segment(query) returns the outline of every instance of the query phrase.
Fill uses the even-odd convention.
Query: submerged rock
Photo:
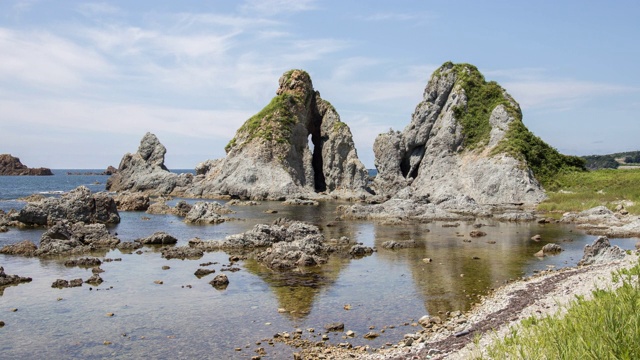
[[[216,289],[221,290],[226,289],[229,283],[228,277],[224,274],[220,274],[216,276],[215,277],[209,284],[216,288]]]
[[[349,127],[341,121],[335,109],[314,90],[309,74],[301,70],[290,70],[279,79],[279,87],[271,103],[243,124],[226,147],[227,155],[223,160],[205,162],[198,166],[197,172],[201,177],[188,192],[191,196],[212,197],[228,195],[257,200],[265,199],[276,200],[294,197],[300,194],[313,194],[317,192],[331,193],[337,197],[358,197],[367,195],[367,170],[358,158]],[[309,138],[313,144],[313,151],[309,146]]]
[[[65,220],[76,222],[110,224],[116,224],[120,222],[120,217],[118,213],[115,201],[112,197],[104,193],[99,193],[93,194],[86,186],[81,186],[71,191],[64,194],[59,198],[46,198],[38,202],[29,202],[18,212],[11,215],[11,219],[29,225],[51,226],[58,221]]]

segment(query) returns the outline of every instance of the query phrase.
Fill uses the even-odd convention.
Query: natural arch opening
[[[311,121],[309,121],[309,126],[308,131],[310,135],[310,149],[312,152],[312,167],[314,171],[314,187],[316,192],[323,192],[327,190],[326,182],[323,170],[323,164],[322,151],[323,143],[321,133],[322,116],[318,113],[314,98],[314,102],[312,108]]]

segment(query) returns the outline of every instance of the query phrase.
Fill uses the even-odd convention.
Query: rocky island
[[[49,168],[29,168],[25,165],[21,163],[20,159],[9,154],[0,154],[0,176],[49,176],[53,174]]]

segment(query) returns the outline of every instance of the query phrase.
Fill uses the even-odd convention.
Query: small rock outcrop
[[[612,246],[606,236],[600,236],[590,245],[585,245],[583,258],[578,263],[579,266],[591,265],[595,264],[606,263],[622,259],[626,256],[625,251],[617,246]]]
[[[149,208],[150,204],[150,199],[148,194],[140,193],[136,193],[124,192],[116,195],[114,198],[118,210],[123,211],[145,211]]]
[[[190,209],[186,215],[184,222],[188,224],[219,224],[229,219],[222,215],[234,213],[232,210],[216,202],[196,202]]]
[[[169,171],[164,163],[166,148],[160,142],[156,136],[148,132],[144,136],[141,141],[138,150],[135,154],[128,153],[123,156],[117,171],[107,180],[106,189],[109,191],[122,192],[120,191],[142,192],[152,195],[163,195],[170,194],[175,191],[179,193],[182,189],[190,184],[192,180],[192,174],[176,174]]]
[[[34,255],[35,251],[37,250],[37,246],[33,242],[29,240],[23,240],[23,241],[13,244],[3,246],[0,250],[0,254],[13,255],[30,256]]]
[[[48,176],[53,175],[52,171],[47,168],[29,168],[21,163],[20,159],[9,154],[0,154],[0,176]]]
[[[581,159],[562,155],[527,130],[523,123],[520,107],[504,89],[494,82],[487,82],[477,68],[468,64],[455,64],[448,62],[435,71],[425,89],[423,101],[417,105],[410,123],[402,132],[392,131],[379,135],[374,144],[375,164],[378,171],[373,187],[378,195],[405,198],[409,194],[414,197],[426,198],[430,203],[441,204],[472,201],[480,205],[489,204],[535,204],[546,198],[538,177],[545,178],[562,167],[583,168],[584,164]]]
[[[92,193],[86,186],[81,186],[71,191],[64,194],[59,198],[45,198],[40,201],[27,203],[23,209],[16,213],[11,215],[11,219],[28,225],[49,226],[59,221],[64,220],[72,222],[97,223],[106,224],[116,224],[120,222],[120,217],[118,213],[114,199],[105,193]]]
[[[165,232],[159,231],[146,238],[141,238],[134,241],[143,245],[166,245],[175,244],[179,241],[175,237]]]
[[[83,254],[94,250],[114,248],[121,242],[116,236],[111,235],[104,224],[85,224],[81,222],[75,223],[71,223],[67,221],[60,221],[48,229],[41,237],[40,246],[33,254],[37,256],[62,255],[71,254]]]
[[[33,278],[27,277],[23,277],[16,275],[11,275],[5,274],[4,268],[0,266],[0,287],[8,286],[11,285],[15,285],[26,282],[31,282]]]
[[[198,179],[187,193],[196,197],[216,197],[227,195],[248,199],[260,200],[264,199],[277,200],[294,197],[301,194],[328,193],[341,198],[367,196],[367,170],[358,158],[349,127],[341,121],[337,112],[330,103],[322,99],[313,88],[309,74],[301,70],[290,70],[279,79],[279,87],[271,103],[258,113],[246,121],[226,147],[227,155],[223,160],[202,162],[197,169]]]

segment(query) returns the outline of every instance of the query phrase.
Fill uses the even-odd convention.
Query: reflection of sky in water
[[[381,225],[368,222],[335,222],[335,204],[324,204],[320,207],[290,206],[265,202],[259,206],[233,207],[239,220],[211,226],[189,226],[176,216],[121,212],[122,223],[111,228],[125,242],[162,230],[176,236],[182,246],[191,238],[218,239],[250,229],[256,223],[272,221],[281,216],[308,221],[319,225],[327,238],[349,237],[368,246],[376,246],[379,250],[371,256],[355,260],[335,256],[326,266],[287,273],[275,273],[250,260],[238,263],[242,271],[227,274],[231,283],[225,291],[214,290],[208,283],[228,262],[228,255],[223,252],[207,253],[198,260],[164,260],[157,249],[144,247],[141,255],[110,251],[106,256],[123,260],[102,264],[105,283],[90,291],[90,286],[60,290],[50,288],[55,279],[90,278],[91,270],[65,267],[60,259],[47,260],[0,255],[0,263],[7,273],[33,277],[32,283],[6,288],[0,299],[0,309],[19,308],[18,312],[2,312],[0,319],[5,322],[0,349],[3,358],[100,358],[104,357],[201,358],[215,354],[215,358],[246,358],[255,355],[256,341],[273,336],[276,332],[315,327],[318,341],[324,324],[337,321],[345,322],[345,330],[353,330],[359,335],[350,343],[378,347],[417,329],[403,324],[415,321],[424,314],[468,309],[480,294],[509,280],[552,267],[574,265],[581,258],[583,246],[595,239],[566,226],[484,222],[485,237],[471,238],[472,223],[460,222],[458,227],[443,227],[441,222],[402,226]],[[12,230],[0,235],[0,245],[27,239],[38,240],[42,230]],[[538,259],[533,256],[546,242],[556,242],[567,250],[559,255]],[[417,242],[418,248],[390,251],[380,246],[388,240]],[[198,279],[193,275],[199,264],[211,261],[217,273]],[[378,330],[389,325],[397,326],[371,342],[362,338],[372,325]],[[280,346],[272,347],[263,342],[268,355],[290,357],[291,350]],[[614,242],[626,248],[632,248],[636,240],[621,240]],[[342,342],[341,334],[330,334],[332,344]],[[529,239],[539,233],[544,240],[537,244]],[[278,214],[264,214],[266,209],[276,209]],[[154,280],[163,280],[163,285],[154,284]],[[162,270],[162,265],[169,265],[171,270]],[[423,258],[434,259],[426,264]],[[352,310],[343,309],[348,303]]]

